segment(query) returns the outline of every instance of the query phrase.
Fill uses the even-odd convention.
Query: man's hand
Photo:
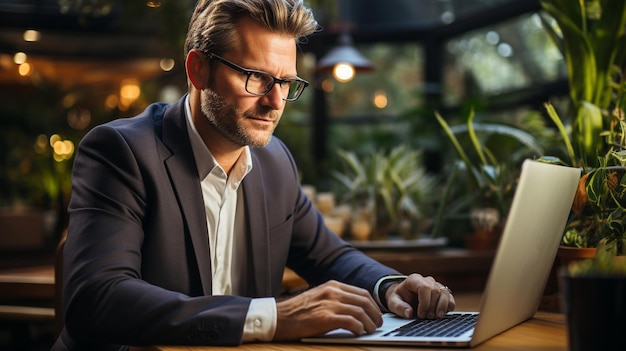
[[[341,328],[348,330],[357,335],[362,335],[372,333],[382,324],[382,316],[378,306],[371,296],[369,292],[363,289],[334,281],[330,281],[322,285],[318,286],[286,300],[277,301],[277,322],[274,340],[295,340],[303,337],[316,335],[336,329]]]
[[[385,296],[388,309],[399,316],[407,318],[412,318],[417,317],[423,319],[443,318],[447,312],[454,310],[455,306],[455,300],[450,289],[440,283],[436,282],[434,278],[430,277],[426,277],[413,273],[406,280],[390,287],[387,291]]]

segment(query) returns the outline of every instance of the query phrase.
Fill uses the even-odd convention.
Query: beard
[[[233,105],[229,103],[220,95],[208,88],[201,91],[201,110],[207,120],[218,133],[234,144],[241,146],[260,147],[264,147],[271,141],[273,133],[280,117],[280,112],[266,108],[261,108],[254,111],[248,111],[242,112]],[[242,123],[251,118],[257,118],[262,117],[271,118],[274,122],[273,126],[253,127],[247,127]]]

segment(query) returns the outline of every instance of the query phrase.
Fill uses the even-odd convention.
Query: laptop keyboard
[[[419,319],[388,332],[382,336],[391,336],[392,337],[403,336],[436,337],[451,337],[458,336],[464,333],[474,327],[478,314],[467,314],[456,314],[448,315],[442,319],[423,320]]]

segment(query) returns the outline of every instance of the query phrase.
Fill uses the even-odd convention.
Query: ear
[[[196,49],[192,49],[187,55],[185,65],[186,63],[186,73],[188,78],[190,82],[196,89],[201,90],[206,87],[208,80],[209,71],[208,66],[206,63],[207,61],[202,52]]]

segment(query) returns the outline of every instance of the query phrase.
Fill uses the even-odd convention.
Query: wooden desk
[[[487,351],[500,351],[504,350],[511,351],[525,351],[529,350],[538,351],[550,351],[567,350],[567,338],[565,318],[563,314],[539,311],[534,318],[493,337],[472,350]],[[142,348],[131,348],[131,351],[231,351],[235,350],[248,351],[373,351],[385,351],[432,350],[442,351],[442,348],[413,348],[398,346],[391,347],[371,346],[358,346],[303,344],[298,343],[260,343],[256,344],[245,344],[235,348],[231,347],[183,346],[157,346]],[[480,295],[476,294],[456,296],[459,310],[474,310],[480,300]]]

